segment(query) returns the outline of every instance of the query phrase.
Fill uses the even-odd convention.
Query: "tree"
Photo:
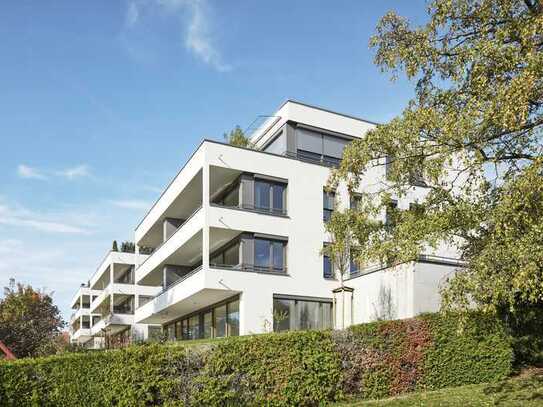
[[[30,286],[19,284],[15,285],[14,280],[10,280],[10,286],[4,288],[4,298],[0,299],[0,340],[6,344],[17,357],[38,356],[55,353],[59,350],[61,330],[65,326],[57,306],[53,304],[51,295],[44,292],[35,290]]]
[[[341,323],[337,327],[341,329],[345,328],[345,305],[344,279],[350,272],[351,259],[357,249],[353,237],[352,228],[349,226],[357,219],[353,216],[356,212],[350,208],[344,211],[334,211],[329,221],[325,223],[325,227],[330,237],[330,241],[322,248],[322,254],[327,255],[330,259],[331,264],[334,277],[338,280],[341,294],[339,299],[343,316],[340,319]],[[336,202],[336,208],[338,203]]]
[[[118,245],[116,240],[114,240],[112,244],[112,251],[117,252],[118,252]]]
[[[249,148],[252,148],[252,144],[248,138],[245,135],[242,129],[238,126],[237,126],[228,133],[224,133],[223,137],[230,145]]]
[[[369,132],[346,148],[341,166],[331,177],[331,185],[344,181],[352,191],[373,166],[387,166],[387,180],[382,191],[363,193],[357,221],[349,226],[361,247],[360,257],[363,262],[375,261],[390,264],[413,260],[427,246],[435,247],[442,242],[457,246],[467,263],[467,271],[457,274],[443,292],[444,307],[464,309],[473,302],[488,311],[507,309],[514,312],[527,304],[541,303],[543,299],[542,224],[543,204],[541,199],[543,115],[543,7],[539,0],[436,0],[428,4],[428,23],[412,28],[407,20],[391,12],[382,18],[369,44],[376,49],[375,63],[383,70],[392,72],[394,79],[400,71],[416,83],[414,96],[401,115]],[[414,182],[423,178],[427,193],[409,211],[390,210],[390,198],[409,195]],[[393,225],[377,220],[388,208],[394,220]]]
[[[134,253],[135,251],[135,246],[134,242],[125,241],[121,243],[121,252],[130,253]]]

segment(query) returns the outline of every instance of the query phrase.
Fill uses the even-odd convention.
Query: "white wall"
[[[354,289],[353,310],[353,324],[370,322],[381,319],[401,319],[413,317],[425,312],[435,312],[439,310],[441,304],[439,289],[446,282],[447,278],[454,275],[459,266],[417,262],[411,262],[391,268],[384,269],[354,278],[346,281],[345,285]]]
[[[414,311],[416,315],[425,312],[433,312],[439,310],[441,303],[441,298],[439,289],[445,285],[448,278],[453,277],[456,272],[461,269],[457,266],[449,265],[444,265],[429,263],[417,263],[416,266],[413,290],[415,299],[414,306]]]
[[[369,322],[381,319],[398,319],[412,317],[414,312],[413,296],[414,268],[413,263],[407,263],[391,269],[381,270],[364,275],[346,281],[345,285],[354,289],[353,306],[353,324]]]
[[[226,290],[240,293],[240,328],[242,334],[263,332],[265,321],[272,321],[273,294],[311,297],[332,298],[332,290],[337,287],[337,282],[324,279],[321,252],[323,242],[328,240],[322,218],[323,210],[322,193],[330,174],[329,168],[284,157],[205,141],[178,175],[136,230],[136,242],[143,238],[190,181],[203,168],[203,191],[208,192],[210,166],[222,167],[242,172],[257,173],[288,180],[287,199],[287,219],[229,209],[212,207],[203,199],[201,219],[197,219],[195,230],[203,229],[203,246],[206,251],[209,227],[280,235],[288,238],[287,255],[288,277],[238,271],[206,269],[204,261],[203,277],[193,276],[171,291],[188,295],[180,286],[205,279],[200,290]],[[409,264],[397,266],[395,271],[380,271],[350,280],[346,284],[354,289],[354,323],[360,323],[382,318],[407,318],[420,312],[434,310],[437,306],[436,285],[440,280],[441,271],[434,272],[434,268]],[[263,145],[266,138],[288,120],[300,122],[361,138],[373,124],[289,101],[276,114],[281,118],[268,133],[259,140],[259,145]],[[383,187],[385,180],[385,165],[371,168],[361,182],[360,190],[373,191]],[[399,199],[399,208],[407,209],[411,201],[424,196],[426,190],[414,186],[407,197]],[[345,186],[339,186],[337,194],[343,208],[350,203]],[[149,311],[156,312],[155,305],[146,304],[136,316],[136,321],[141,321],[138,315]],[[184,307],[182,315],[167,315],[168,322],[187,313]],[[172,303],[184,300],[177,295],[170,298]],[[167,258],[160,258],[160,262],[167,262]],[[442,253],[451,253],[448,247]],[[155,260],[149,259],[149,265]]]

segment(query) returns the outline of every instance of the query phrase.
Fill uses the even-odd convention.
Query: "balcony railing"
[[[210,263],[210,268],[230,270],[238,271],[243,272],[252,272],[266,274],[287,275],[287,267],[278,268],[280,267],[275,267],[259,266],[251,264],[242,264],[232,265],[216,263]]]
[[[175,286],[176,286],[191,276],[194,275],[201,270],[202,270],[202,266],[199,266],[194,269],[190,271],[176,280],[171,283],[161,290],[154,298],[155,299],[159,298],[160,296],[164,294],[168,291]]]
[[[240,205],[226,205],[217,203],[213,203],[209,206],[231,209],[237,210],[246,211],[269,215],[286,217],[287,213],[286,209],[282,209],[265,207],[260,207],[253,205],[244,204]]]
[[[296,152],[286,152],[285,156],[297,159],[301,161],[335,168],[340,167],[341,159],[334,157],[319,154],[306,151],[299,150]]]
[[[152,255],[156,253],[163,246],[174,236],[182,229],[185,224],[199,212],[202,207],[200,204],[191,214],[175,231],[175,232],[153,250],[152,254],[145,258],[143,262],[142,263],[138,265],[136,269],[140,268],[148,259],[152,257]]]

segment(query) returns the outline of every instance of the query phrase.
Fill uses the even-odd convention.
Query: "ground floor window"
[[[216,338],[230,336],[239,336],[239,298],[235,298],[214,305],[189,315],[171,323],[164,325],[164,331],[169,340],[188,340],[195,339]]]
[[[328,329],[332,328],[332,301],[325,299],[311,299],[283,296],[274,296],[273,307],[274,331],[278,331],[320,329]]]

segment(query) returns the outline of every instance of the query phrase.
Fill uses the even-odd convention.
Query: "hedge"
[[[511,341],[504,326],[493,318],[472,314],[460,332],[455,316],[429,314],[411,319],[358,325],[344,331],[315,331],[260,335],[226,339],[189,347],[182,343],[138,345],[118,350],[86,352],[0,363],[0,405],[15,406],[141,406],[160,405],[173,406],[196,405],[223,406],[254,405],[286,406],[295,405],[317,405],[351,396],[370,398],[384,397],[418,390],[500,380],[511,374],[513,355]]]

